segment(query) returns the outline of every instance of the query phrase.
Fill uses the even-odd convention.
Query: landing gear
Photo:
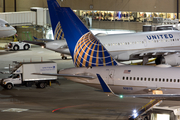
[[[143,57],[143,65],[147,64],[148,63],[148,59],[150,58],[147,57]]]
[[[67,59],[67,57],[66,56],[62,56],[62,59]]]
[[[66,55],[65,57],[64,54],[61,54],[62,58],[63,59],[67,59]]]

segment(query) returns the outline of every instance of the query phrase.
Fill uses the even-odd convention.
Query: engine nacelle
[[[180,55],[178,52],[177,54],[173,54],[165,56],[164,55],[164,60],[165,64],[168,64],[173,66],[180,65]]]

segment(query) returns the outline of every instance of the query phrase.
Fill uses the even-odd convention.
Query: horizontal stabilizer
[[[85,78],[94,79],[95,77],[94,76],[80,75],[66,74],[60,74],[46,73],[33,73],[31,74],[38,75],[43,75],[52,76],[56,76],[69,77],[74,77]]]
[[[43,42],[31,41],[23,41],[23,42],[32,44],[41,46],[45,46],[45,43]]]
[[[35,40],[46,41],[47,42],[54,41],[54,39],[49,39],[37,38],[33,36],[33,37]]]

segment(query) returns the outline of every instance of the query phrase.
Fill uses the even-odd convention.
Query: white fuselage
[[[154,90],[158,89],[162,90],[164,94],[180,94],[180,77],[179,72],[180,74],[180,68],[174,67],[169,67],[162,68],[164,67],[144,66],[128,66],[122,65],[124,66],[109,66],[86,68],[71,68],[62,70],[58,73],[63,74],[84,75],[88,75],[93,76],[96,78],[94,79],[81,78],[73,77],[66,77],[67,79],[80,83],[94,87],[101,89],[101,86],[96,76],[97,73],[101,75],[102,79],[107,82],[107,83],[115,93],[122,94],[146,94],[151,93],[147,90],[151,89]]]
[[[16,29],[8,24],[7,22],[1,19],[0,20],[0,38],[12,36],[16,33]]]
[[[102,36],[96,36],[105,47],[110,53],[112,56],[119,60],[128,60],[137,59],[141,58],[144,54],[148,54],[150,53],[154,55],[154,56],[159,53],[171,52],[178,51],[180,50],[180,31],[176,31],[170,30],[172,31],[163,31],[143,32],[138,33],[118,34],[114,34]],[[46,48],[49,49],[56,51],[61,53],[70,55],[69,49],[66,47],[64,48],[62,47],[67,45],[67,44],[65,40],[61,40],[57,41],[53,41],[49,43],[46,43]]]

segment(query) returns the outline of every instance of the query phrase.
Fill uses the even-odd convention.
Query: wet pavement
[[[61,83],[61,85],[53,84],[49,86],[44,89],[39,89],[34,86],[32,87],[15,87],[11,90],[5,90],[0,85],[0,119],[3,120],[57,120],[55,119],[62,120],[122,120],[127,120],[128,116],[132,113],[133,109],[138,109],[150,101],[148,99],[128,98],[121,99],[114,96],[109,96],[109,97],[100,90],[67,80],[61,77],[57,80]],[[68,68],[69,67],[73,67],[73,64],[71,58],[67,60],[62,60],[59,53],[57,53],[35,46],[33,46],[30,50],[26,51],[18,51],[11,54],[6,54],[0,55],[0,71],[7,71],[7,67],[14,61],[27,61],[25,62],[32,61],[41,61],[52,60],[58,63],[58,69]],[[171,105],[176,105],[180,103],[179,101],[167,101],[162,103],[164,106]],[[8,77],[8,74],[0,74],[0,78]]]

